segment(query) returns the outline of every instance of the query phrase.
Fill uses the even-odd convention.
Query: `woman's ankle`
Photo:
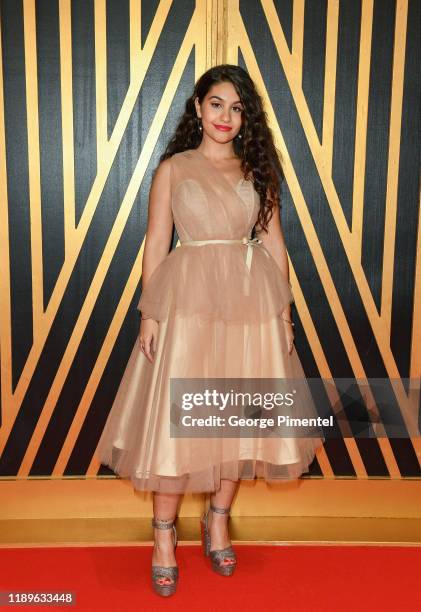
[[[155,528],[154,531],[154,540],[155,544],[163,547],[174,546],[174,535],[173,530],[162,530]]]

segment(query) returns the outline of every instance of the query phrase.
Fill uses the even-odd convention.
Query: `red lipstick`
[[[231,131],[232,128],[228,126],[222,125],[215,125],[214,123],[214,127],[219,130],[224,131]]]

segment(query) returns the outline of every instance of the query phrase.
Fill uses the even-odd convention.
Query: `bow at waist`
[[[251,266],[252,256],[252,247],[263,243],[262,239],[256,238],[244,237],[240,239],[211,239],[199,240],[187,241],[181,242],[181,246],[188,245],[194,246],[198,246],[215,243],[239,243],[243,244],[248,247],[247,252],[246,261],[246,265],[250,271]]]

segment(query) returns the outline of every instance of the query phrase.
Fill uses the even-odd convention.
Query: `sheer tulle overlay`
[[[281,311],[294,300],[290,287],[273,258],[263,244],[213,243],[197,246],[182,244],[171,252],[154,272],[142,293],[138,307],[144,316],[159,321],[158,337],[154,363],[150,363],[142,353],[137,338],[97,448],[99,460],[122,477],[131,479],[135,489],[178,493],[216,491],[224,477],[233,480],[263,477],[268,483],[295,479],[308,470],[317,449],[324,441],[324,437],[247,437],[175,438],[170,436],[170,378],[285,378],[305,380],[303,369],[295,349],[289,354]],[[240,239],[249,235],[257,219],[259,198],[250,181],[241,180],[234,188],[199,151],[189,150],[171,157],[171,182],[173,215],[180,242],[215,239]],[[306,417],[317,416],[310,392],[302,394],[293,416]],[[245,261],[248,248],[252,249],[250,270]]]

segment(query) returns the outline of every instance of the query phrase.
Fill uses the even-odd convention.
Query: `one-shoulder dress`
[[[294,479],[307,472],[317,450],[325,441],[323,435],[306,437],[265,436],[223,437],[173,437],[170,432],[170,379],[236,379],[245,378],[306,379],[295,347],[288,353],[286,327],[280,314],[294,299],[290,285],[264,243],[250,237],[259,212],[259,196],[250,180],[242,179],[234,187],[212,162],[196,148],[173,154],[170,159],[171,203],[175,227],[181,244],[170,252],[154,271],[143,290],[137,307],[144,317],[150,317],[158,321],[157,345],[153,364],[141,351],[137,337],[96,450],[99,460],[121,477],[130,479],[135,489],[172,493],[217,491],[223,478],[232,480],[262,478],[269,483]],[[314,417],[317,413],[310,394],[306,394],[298,410],[301,417]]]

